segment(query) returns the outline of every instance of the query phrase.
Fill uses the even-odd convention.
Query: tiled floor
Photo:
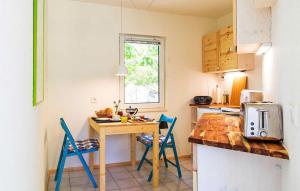
[[[171,165],[167,168],[162,164],[160,168],[160,183],[159,188],[153,190],[152,183],[147,182],[147,178],[152,167],[145,163],[142,168],[139,172],[134,168],[130,166],[116,167],[111,167],[107,168],[106,185],[107,191],[148,191],[152,190],[161,191],[192,191],[192,163],[191,159],[180,160],[180,163],[183,177],[179,180],[177,173],[176,168]],[[85,172],[86,171],[78,171],[76,172],[64,173],[60,189],[60,191],[96,191],[100,189],[94,189],[92,185]],[[51,191],[55,190],[55,184],[54,177],[55,176],[51,175],[49,181],[48,190]],[[97,169],[94,171],[94,175],[99,185],[99,173]]]

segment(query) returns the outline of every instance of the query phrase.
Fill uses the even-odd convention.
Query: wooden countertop
[[[224,114],[220,114],[212,113],[213,114],[205,113],[199,120],[196,125],[196,127],[189,138],[189,142],[199,144],[216,147],[233,150],[251,153],[284,159],[289,159],[288,151],[284,147],[281,143],[273,143],[258,141],[251,141],[244,138],[242,133],[241,126],[241,121],[239,117]]]
[[[190,107],[202,108],[206,108],[219,109],[223,107],[236,108],[240,108],[240,106],[238,105],[222,104],[215,104],[205,105],[189,104]]]

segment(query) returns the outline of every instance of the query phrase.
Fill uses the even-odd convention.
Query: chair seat
[[[90,150],[98,150],[99,146],[99,143],[97,139],[86,139],[88,140],[83,140],[75,141],[75,143],[77,147],[80,152],[86,152]],[[68,153],[74,153],[75,151],[71,143],[70,142],[68,149]]]
[[[136,140],[146,145],[152,145],[153,143],[153,136],[151,135],[143,135],[135,137],[138,139]],[[160,135],[159,140],[159,141],[160,146],[165,139],[167,137],[163,135]],[[171,143],[171,139],[169,138],[167,142],[167,144],[170,144]]]

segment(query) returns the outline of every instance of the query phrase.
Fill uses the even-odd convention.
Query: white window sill
[[[158,112],[167,112],[167,109],[165,108],[137,108],[139,109],[138,112],[141,113]]]

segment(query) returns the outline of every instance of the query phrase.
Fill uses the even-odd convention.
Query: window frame
[[[125,101],[125,77],[120,77],[119,82],[120,90],[119,95],[122,102],[123,109],[124,108],[126,108],[130,106],[132,107],[136,107],[140,109],[140,111],[148,111],[155,110],[153,111],[160,110],[165,110],[165,39],[164,37],[152,36],[145,35],[127,34],[123,34],[121,33],[119,37],[120,51],[119,49],[120,61],[119,65],[120,64],[125,64],[124,51],[124,45],[126,40],[149,41],[158,42],[160,43],[159,52],[159,85],[158,83],[159,89],[159,102],[157,103],[138,103],[126,104]]]

